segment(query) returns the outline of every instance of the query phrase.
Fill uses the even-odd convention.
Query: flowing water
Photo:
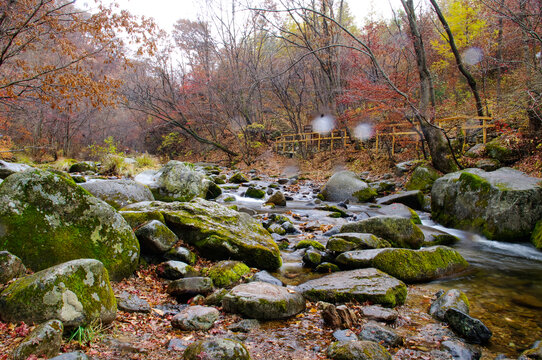
[[[423,224],[450,233],[461,240],[453,246],[471,265],[468,272],[455,277],[420,285],[435,292],[440,289],[456,288],[466,292],[471,304],[471,315],[482,320],[494,333],[489,348],[493,353],[503,353],[509,355],[516,355],[531,346],[534,341],[542,339],[542,253],[529,244],[521,243],[510,243],[491,241],[473,233],[447,228],[433,222],[428,213],[419,213]],[[263,202],[240,197],[243,187],[236,191],[236,204],[250,208],[260,214],[271,213],[286,213],[291,217],[295,213],[294,222],[298,227],[308,223],[339,226],[349,220],[330,218],[328,212],[315,210],[314,193],[310,187],[300,187],[297,191],[289,193],[294,199],[288,202],[288,207],[271,209],[263,206]],[[284,266],[274,275],[287,284],[295,285],[318,276],[302,266],[303,250],[293,250],[291,248],[282,252]],[[378,215],[378,209],[368,204],[348,206],[348,212],[354,214],[357,219]],[[323,231],[313,231],[309,236],[325,245],[328,238],[322,235]],[[307,237],[307,232],[300,234],[287,236],[292,245]]]

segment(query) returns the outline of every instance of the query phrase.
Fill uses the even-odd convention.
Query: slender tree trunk
[[[478,90],[476,81],[472,75],[464,65],[456,45],[455,40],[448,23],[438,5],[435,0],[430,0],[431,3],[440,21],[443,26],[448,38],[447,39],[455,59],[458,68],[467,81],[468,84],[474,97],[478,116],[484,116],[483,107],[480,95]]]

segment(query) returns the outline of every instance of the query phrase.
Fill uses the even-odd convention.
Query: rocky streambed
[[[43,216],[48,232],[25,228],[26,239],[49,232],[65,235],[64,220],[48,214],[59,202],[73,228],[85,228],[82,217],[72,218],[63,203],[87,213],[121,214],[125,222],[109,225],[116,215],[105,215],[104,221],[87,226],[102,232],[89,232],[94,246],[70,247],[74,259],[90,257],[101,261],[108,270],[134,268],[132,240],[124,240],[132,256],[117,263],[108,254],[123,250],[104,235],[131,225],[140,246],[141,265],[132,277],[118,271],[109,291],[116,296],[119,311],[113,321],[110,308],[89,310],[81,297],[108,298],[106,283],[101,281],[100,295],[92,289],[95,277],[87,265],[76,260],[66,266],[66,252],[55,249],[61,268],[45,266],[40,279],[75,273],[86,286],[70,286],[67,280],[30,282],[29,276],[13,281],[0,293],[0,317],[17,330],[18,321],[41,322],[47,318],[62,320],[65,335],[98,326],[92,319],[102,319],[104,327],[92,341],[57,340],[49,352],[20,352],[21,344],[43,342],[7,334],[0,338],[0,348],[17,358],[33,353],[51,357],[62,348],[64,358],[113,358],[156,359],[174,356],[189,359],[366,359],[428,359],[515,358],[535,358],[541,349],[528,350],[542,335],[542,253],[531,244],[490,241],[472,232],[442,227],[431,220],[429,197],[418,190],[392,194],[402,181],[390,175],[372,179],[369,174],[338,173],[324,186],[297,177],[279,178],[253,172],[242,174],[214,166],[172,162],[159,171],[142,173],[134,180],[93,180],[92,172],[85,175],[84,188],[111,205],[102,211],[93,208],[103,205],[73,183],[69,174],[54,175],[55,186],[46,187],[50,172],[27,170],[32,174],[8,177],[0,192],[7,204],[0,219],[9,236],[3,233],[0,244],[23,259],[40,259],[33,250],[27,256],[9,221],[31,208],[33,216]],[[477,206],[497,208],[495,188],[506,192],[505,201],[515,201],[499,173],[498,180],[484,180],[483,173],[475,172],[458,192],[476,198]],[[438,197],[439,218],[464,229],[469,210],[465,199],[456,201],[455,211],[450,196]],[[531,208],[519,227],[523,240],[540,217],[537,200],[529,202]],[[501,221],[508,215],[499,213],[500,217],[484,214],[476,222],[486,234],[496,227],[485,219]],[[539,196],[536,181],[519,181],[532,200]],[[13,277],[21,277],[21,264],[14,266],[13,259],[3,262],[15,270]],[[68,188],[83,204],[75,205],[64,197]],[[57,307],[43,316],[39,305]],[[89,240],[73,238],[74,243],[87,244]],[[53,287],[34,297],[48,283]],[[28,309],[29,296],[38,304]],[[518,175],[505,169],[507,178]],[[104,266],[94,265],[102,275]],[[451,208],[447,218],[443,209]]]

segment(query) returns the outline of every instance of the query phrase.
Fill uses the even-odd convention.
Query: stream
[[[432,221],[429,213],[418,212],[423,225],[443,231],[458,237],[460,241],[452,246],[471,264],[469,271],[452,278],[441,279],[430,283],[416,285],[436,293],[440,289],[459,289],[466,293],[471,305],[471,315],[483,321],[493,332],[493,337],[488,347],[491,352],[515,355],[528,348],[537,340],[542,339],[542,253],[529,244],[521,243],[509,243],[492,241],[473,233],[444,227]],[[263,201],[242,197],[244,188],[226,190],[224,196],[234,196],[236,200],[225,205],[235,204],[241,209],[264,217],[272,213],[288,215],[296,227],[304,229],[301,234],[284,236],[291,242],[289,248],[282,251],[283,267],[274,275],[288,285],[297,285],[310,279],[322,276],[313,272],[302,264],[303,249],[294,250],[293,246],[299,241],[309,237],[325,245],[329,236],[323,236],[324,231],[333,226],[337,227],[350,221],[357,220],[380,214],[375,204],[364,204],[348,205],[347,212],[352,215],[349,219],[329,217],[330,212],[314,209],[325,204],[334,205],[338,204],[324,202],[317,204],[315,186],[310,184],[292,187],[286,186],[281,189],[290,199],[286,207],[271,208],[263,205]],[[250,183],[266,188],[269,182],[258,181]],[[323,225],[322,230],[318,230],[318,225]],[[311,227],[317,230],[306,230]]]

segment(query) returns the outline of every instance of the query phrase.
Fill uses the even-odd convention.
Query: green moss
[[[236,172],[229,180],[229,182],[232,183],[239,184],[249,182],[249,181],[245,175],[239,172]]]
[[[317,199],[324,201],[325,201],[325,196],[321,193],[317,194]]]
[[[335,206],[328,205],[324,205],[316,208],[318,210],[320,210],[332,212],[333,213],[329,216],[332,217],[336,217],[334,218],[343,217],[348,217],[348,214],[343,210]],[[339,214],[338,216],[335,214]]]
[[[165,220],[162,214],[158,211],[143,212],[137,211],[122,210],[119,212],[132,228],[134,229],[149,221],[153,220],[157,220],[165,224]]]
[[[240,280],[243,276],[249,274],[250,270],[248,266],[241,262],[235,261],[221,261],[215,265],[207,272],[207,276],[211,278],[215,287],[228,287],[234,284]]]
[[[340,271],[340,268],[336,265],[332,263],[325,262],[320,264],[315,268],[315,270],[316,272],[321,273],[329,273],[336,272]]]
[[[302,240],[296,244],[295,249],[299,249],[312,247],[318,250],[325,251],[325,246],[315,240],[310,240],[304,239],[306,240]]]
[[[244,196],[257,199],[261,199],[265,197],[265,191],[262,189],[258,189],[253,187],[249,187],[246,192]]]
[[[430,167],[422,166],[418,166],[413,172],[410,179],[406,185],[406,190],[420,190],[425,192],[430,191],[432,186],[436,179],[440,177],[439,173],[434,169]]]
[[[421,220],[419,216],[416,212],[416,211],[410,208],[408,208],[411,214],[411,220],[413,224],[422,224]]]
[[[458,180],[461,184],[461,190],[465,191],[488,192],[491,190],[491,185],[488,181],[477,175],[473,174],[469,172],[462,172]]]
[[[365,202],[373,200],[378,194],[376,190],[371,187],[368,187],[364,189],[355,192],[351,195],[354,197],[360,202]]]
[[[231,202],[235,201],[235,197],[231,196],[228,196],[224,198],[223,201],[226,202]]]
[[[536,224],[532,234],[531,237],[531,241],[534,246],[538,249],[542,250],[542,220],[539,220]]]

